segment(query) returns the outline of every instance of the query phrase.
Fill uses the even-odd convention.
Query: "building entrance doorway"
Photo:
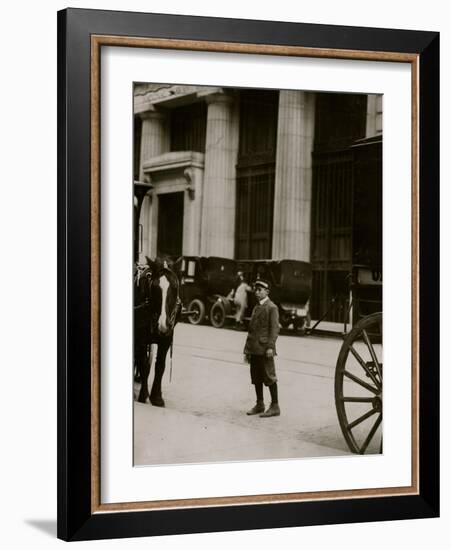
[[[184,192],[171,193],[158,195],[158,222],[157,245],[157,257],[168,256],[178,257],[182,255],[183,239]]]

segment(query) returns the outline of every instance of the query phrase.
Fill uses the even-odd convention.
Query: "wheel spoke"
[[[353,374],[348,371],[344,370],[346,371],[343,371],[343,375],[349,378],[369,391],[375,394],[376,396],[379,392],[379,389],[374,387],[369,384],[368,384]]]
[[[360,454],[364,454],[368,446],[375,434],[382,420],[382,414],[380,414],[376,420],[372,428],[367,437],[360,450]]]
[[[365,342],[368,348],[373,361],[377,370],[379,377],[380,380],[382,380],[382,375],[380,365],[375,352],[372,344],[365,329],[363,329],[362,332]]]
[[[373,408],[366,413],[349,424],[347,425],[347,429],[350,430],[354,428],[356,426],[372,416],[377,413],[377,409]]]
[[[382,313],[375,313],[359,320],[345,339],[341,347],[337,361],[335,376],[335,401],[339,424],[350,450],[356,453],[377,452],[375,442],[382,449],[382,435],[381,431],[382,413],[383,362],[382,353]],[[353,388],[352,383],[356,384]]]
[[[341,400],[345,402],[364,403],[372,403],[374,398],[372,397],[342,397]]]
[[[363,359],[358,353],[352,345],[350,345],[349,348],[354,357],[365,371],[366,373],[371,379],[378,388],[382,387],[381,386],[381,383],[377,379],[368,367],[366,363]]]

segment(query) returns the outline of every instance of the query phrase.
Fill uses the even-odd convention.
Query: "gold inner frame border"
[[[101,35],[91,35],[91,259],[91,513],[98,513],[193,508],[203,507],[316,501],[414,495],[419,495],[419,274],[419,55],[394,52],[383,52],[240,43]],[[270,55],[409,63],[411,67],[412,130],[411,145],[412,185],[412,252],[412,386],[411,390],[412,412],[412,447],[411,451],[412,471],[411,486],[405,487],[369,488],[365,489],[292,493],[165,500],[137,502],[101,503],[100,470],[100,182],[100,79],[101,75],[100,58],[102,46],[147,48]]]

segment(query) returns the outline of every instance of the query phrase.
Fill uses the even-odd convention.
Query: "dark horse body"
[[[134,347],[135,363],[140,377],[141,385],[138,401],[144,403],[149,396],[152,405],[164,407],[165,405],[162,395],[161,386],[162,378],[164,373],[167,353],[173,341],[174,328],[179,318],[181,307],[179,296],[179,285],[177,277],[165,262],[157,261],[153,262],[148,259],[148,264],[143,270],[139,270],[135,275],[134,302]],[[154,379],[150,394],[148,388],[148,381],[151,365],[151,344],[157,344],[157,352]]]

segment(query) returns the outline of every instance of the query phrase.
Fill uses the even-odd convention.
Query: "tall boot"
[[[265,409],[264,407],[263,394],[263,384],[261,383],[257,383],[256,385],[255,383],[256,399],[256,403],[254,407],[249,410],[246,414],[249,415],[254,415],[262,413]]]
[[[269,386],[269,389],[271,397],[271,403],[274,404],[278,404],[278,391],[277,382],[274,382],[273,384]]]
[[[275,416],[280,416],[280,410],[278,402],[278,391],[277,384],[276,382],[269,386],[271,398],[271,403],[268,409],[259,416],[265,418]]]

